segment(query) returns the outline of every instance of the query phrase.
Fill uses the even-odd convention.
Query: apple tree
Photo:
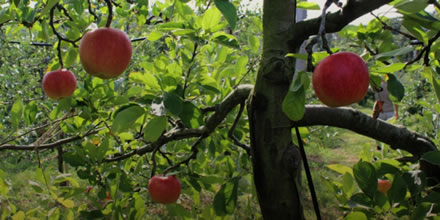
[[[322,125],[344,128],[385,143],[398,152],[389,156],[394,159],[376,161],[366,153],[353,168],[333,168],[345,177],[341,185],[328,182],[349,217],[355,219],[385,215],[421,217],[440,212],[437,204],[440,197],[435,188],[439,181],[438,126],[431,121],[438,118],[440,90],[438,79],[438,42],[440,21],[436,14],[440,7],[436,0],[348,0],[345,4],[335,0],[327,0],[321,17],[296,21],[297,9],[319,9],[317,4],[293,0],[265,0],[261,10],[250,11],[237,0],[170,0],[149,2],[145,0],[37,0],[0,1],[0,35],[2,47],[0,97],[1,106],[0,149],[3,158],[30,154],[37,162],[35,170],[36,179],[28,182],[42,200],[38,207],[28,210],[17,208],[10,193],[13,186],[4,179],[0,179],[1,217],[41,217],[139,219],[154,214],[155,206],[147,189],[149,179],[157,175],[177,175],[183,188],[178,203],[165,206],[169,215],[185,218],[236,215],[235,209],[243,209],[255,218],[262,216],[267,219],[304,219],[302,192],[305,186],[299,184],[302,162],[306,160],[298,127]],[[429,128],[418,132],[373,118],[352,108],[332,108],[317,104],[310,82],[314,66],[325,57],[337,51],[353,51],[359,53],[370,68],[370,85],[375,86],[383,76],[390,85],[390,93],[394,100],[403,103],[415,80],[423,80],[431,90],[424,103],[416,100],[420,117]],[[89,55],[93,44],[80,51],[81,40],[96,29],[112,28],[121,30],[130,38],[133,54],[123,75],[111,78],[87,73],[94,62],[84,64],[83,56]],[[41,88],[44,73],[68,68],[77,78],[77,87],[72,96],[56,100],[49,99]],[[378,17],[367,25],[351,26],[350,22],[388,3],[402,15],[395,25],[388,18]],[[119,53],[108,52],[103,48],[92,56],[112,69],[117,68]],[[50,173],[41,158],[56,150],[59,174]],[[334,46],[325,38],[335,32],[349,44]],[[378,191],[378,178],[392,178],[391,189]],[[307,60],[307,70],[294,70],[298,59]],[[326,14],[327,7],[335,3],[341,10]],[[398,78],[403,71],[406,75],[406,82]],[[360,187],[359,193],[353,193],[355,183]],[[91,187],[84,189],[81,185],[83,180]],[[258,200],[259,209],[249,205]],[[306,53],[299,51],[305,41]]]

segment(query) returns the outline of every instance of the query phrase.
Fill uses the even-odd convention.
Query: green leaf
[[[398,3],[394,5],[394,7],[402,11],[408,12],[411,13],[415,13],[422,10],[426,8],[428,4],[428,0],[400,0],[402,1],[397,1]]]
[[[432,191],[432,192],[428,194],[424,199],[423,197],[423,201],[437,204],[440,204],[440,193],[438,192]]]
[[[360,211],[356,212],[353,212],[347,215],[344,219],[345,220],[366,220],[368,219],[366,215],[362,212],[358,212]]]
[[[388,198],[390,201],[390,203],[395,202],[400,202],[404,200],[407,192],[407,186],[404,180],[401,175],[397,174],[396,174],[392,183],[392,185],[390,189],[387,193]]]
[[[297,4],[297,8],[309,10],[320,10],[320,6],[317,3],[313,2],[302,1],[298,3]]]
[[[22,211],[20,211],[16,213],[10,218],[13,220],[24,220],[25,218],[25,213]]]
[[[433,204],[429,203],[418,203],[416,208],[411,216],[411,220],[414,220],[427,219],[428,214],[431,212]]]
[[[432,151],[430,152],[425,153],[421,156],[421,160],[427,161],[428,162],[434,165],[440,166],[440,151]]]
[[[400,81],[392,74],[387,74],[388,78],[387,83],[387,88],[390,95],[390,99],[395,102],[400,102],[403,98],[405,94],[405,90],[404,87]]]
[[[180,220],[181,219],[191,218],[191,213],[187,210],[181,205],[179,204],[174,204],[167,205],[168,216],[178,216]]]
[[[123,108],[122,110],[116,112],[116,113],[115,117],[113,121],[112,131],[113,133],[117,133],[128,130],[129,128],[133,128],[133,125],[139,117],[140,117],[146,112],[143,108],[136,104],[132,104]]]
[[[349,173],[347,171],[343,177],[342,184],[343,182],[342,188],[345,194],[349,197],[353,194],[354,188],[354,183],[353,176]]]
[[[215,0],[214,2],[216,6],[227,20],[231,29],[235,29],[237,20],[238,20],[236,7],[232,3],[227,0]]]
[[[215,42],[232,48],[239,49],[240,47],[239,43],[235,36],[228,34],[227,34],[224,32],[217,32],[211,36],[210,40]]]
[[[405,64],[403,63],[395,63],[382,67],[372,68],[371,70],[372,72],[383,73],[392,73],[401,70],[405,67]]]
[[[75,204],[74,206],[74,201],[69,199],[58,198],[57,201],[61,204],[66,208],[70,208],[68,209],[74,208]]]
[[[172,114],[177,115],[179,115],[181,112],[183,108],[183,100],[178,96],[172,93],[165,93],[164,100],[163,98],[164,105],[166,110]]]
[[[78,55],[78,50],[76,48],[72,47],[71,47],[68,52],[66,56],[64,58],[64,66],[67,68],[71,66],[76,62]]]
[[[235,209],[237,201],[238,195],[238,184],[241,177],[234,177],[222,186],[215,196],[213,202],[215,213],[220,216],[224,216],[228,214],[232,214]]]
[[[353,170],[354,175],[355,179],[358,184],[358,185],[365,194],[371,198],[373,198],[374,195],[377,189],[377,179],[376,172],[374,167],[371,163],[362,161],[360,161],[354,165]]]
[[[150,33],[147,37],[148,40],[152,42],[154,42],[160,39],[164,34],[163,32],[158,31],[154,31]]]
[[[45,6],[41,12],[40,16],[43,16],[49,13],[50,11],[60,0],[48,0],[47,4]]]
[[[10,111],[10,121],[14,128],[15,129],[17,129],[19,124],[22,119],[23,114],[24,112],[24,108],[23,104],[20,100],[16,100],[18,101],[15,101]]]
[[[393,57],[407,54],[415,50],[414,49],[413,47],[404,47],[402,48],[401,48],[386,52],[375,55],[376,59],[378,59],[388,57]]]
[[[282,105],[282,109],[284,113],[288,116],[288,118],[294,121],[297,121],[303,118],[305,111],[305,90],[303,86],[301,86],[297,91],[293,91],[289,90],[283,101]]]
[[[352,175],[353,175],[353,171],[352,168],[349,167],[344,165],[338,164],[330,164],[332,165],[327,165],[327,169],[328,168],[334,171],[339,173],[340,174],[345,175],[343,174],[348,173]]]
[[[203,16],[202,24],[202,28],[208,32],[217,25],[220,24],[221,19],[221,15],[220,11],[216,8],[215,7],[211,7],[211,8],[207,10]]]
[[[425,70],[427,72],[431,75],[431,82],[433,85],[435,93],[439,102],[440,102],[440,83],[438,79],[437,78],[438,72],[433,70],[433,68],[431,67],[426,67]]]
[[[158,116],[149,121],[144,130],[144,140],[151,142],[153,142],[157,140],[165,130],[167,126],[167,123],[168,121],[166,116]]]

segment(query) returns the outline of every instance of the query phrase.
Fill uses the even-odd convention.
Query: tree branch
[[[134,150],[126,154],[106,159],[105,161],[108,162],[119,161],[130,157],[136,155],[142,155],[147,153],[152,152],[157,148],[172,141],[175,141],[189,138],[198,137],[206,137],[215,130],[215,129],[226,117],[232,110],[236,106],[245,101],[248,97],[253,87],[252,85],[240,85],[220,103],[216,105],[215,109],[216,109],[215,113],[210,116],[206,121],[205,124],[198,128],[176,128],[172,129],[164,134],[156,141]]]
[[[326,15],[326,23],[325,27],[326,33],[332,33],[340,31],[340,30],[351,22],[365,14],[393,1],[391,0],[349,0],[342,10]],[[291,43],[290,47],[292,51],[293,50],[301,45],[301,43],[309,37],[318,33],[322,16],[317,18],[305,20],[297,23],[293,25],[290,29]]]
[[[380,141],[390,145],[393,149],[401,149],[411,153],[418,158],[423,154],[430,151],[436,151],[437,149],[436,145],[428,138],[407,129],[407,128],[387,123],[381,120],[377,120],[363,113],[351,108],[331,108],[321,105],[307,105],[306,111],[304,117],[300,121],[294,122],[294,126],[304,126],[325,125],[347,129],[357,133]]]

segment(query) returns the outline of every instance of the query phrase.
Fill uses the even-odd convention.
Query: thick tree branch
[[[232,110],[236,106],[245,101],[248,97],[253,87],[252,85],[242,85],[237,87],[234,91],[225,98],[223,102],[215,106],[215,112],[206,120],[205,125],[195,129],[191,128],[176,128],[172,129],[164,134],[156,141],[152,143],[146,145],[138,149],[132,151],[126,154],[111,158],[107,158],[105,161],[107,162],[118,161],[128,158],[135,155],[142,155],[146,153],[153,152],[157,148],[165,144],[170,142],[189,138],[198,137],[205,137],[212,133],[215,129],[226,117]]]
[[[340,31],[344,27],[356,19],[382,6],[391,2],[393,0],[349,0],[342,10],[326,15],[326,25],[325,27],[326,33],[332,33]],[[310,19],[299,22],[291,27],[290,33],[291,39],[291,43],[290,47],[292,50],[299,47],[303,41],[309,37],[318,33],[320,25],[321,17],[317,17],[319,18]]]
[[[294,123],[295,126],[304,126],[325,125],[347,129],[363,135],[380,141],[390,145],[393,149],[401,149],[411,153],[418,158],[423,154],[430,151],[435,151],[438,149],[431,140],[406,128],[387,123],[381,120],[377,120],[363,113],[351,108],[331,108],[321,105],[308,105],[304,117],[299,121]]]

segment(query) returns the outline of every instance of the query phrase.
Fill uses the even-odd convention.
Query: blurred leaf
[[[165,109],[169,112],[174,115],[179,115],[181,112],[183,108],[183,100],[178,96],[173,93],[165,93],[163,101],[164,103]]]
[[[404,200],[407,192],[407,187],[405,182],[401,175],[397,174],[393,176],[394,177],[391,188],[390,189],[387,193],[387,195],[390,201],[395,202],[400,202]]]
[[[388,78],[387,83],[388,87],[387,88],[390,95],[390,99],[395,102],[400,102],[403,98],[405,94],[405,90],[403,84],[392,74],[387,74]]]
[[[436,204],[440,204],[440,193],[438,192],[433,191],[431,192],[427,195],[427,196],[422,199],[424,200],[422,201]]]
[[[421,160],[427,161],[428,162],[434,165],[440,166],[440,151],[431,151],[426,153],[421,156]]]
[[[52,8],[60,1],[58,0],[48,0],[47,4],[45,6],[41,12],[40,16],[43,16],[49,13]]]
[[[216,6],[220,11],[226,19],[228,21],[229,25],[232,30],[235,29],[237,20],[238,20],[236,7],[232,3],[227,0],[215,0],[214,2]]]
[[[353,177],[350,173],[346,172],[343,177],[342,182],[342,188],[345,194],[349,197],[351,197],[351,196],[354,191],[354,182]]]
[[[346,173],[350,173],[349,174],[353,175],[353,172],[352,168],[349,167],[344,165],[338,164],[330,164],[332,165],[327,165],[327,169],[328,168],[339,173],[343,175]]]
[[[320,6],[315,2],[312,2],[302,1],[297,3],[297,8],[309,10],[320,10]]]
[[[397,3],[393,6],[396,8],[403,11],[413,13],[420,11],[426,8],[428,4],[428,0],[399,0],[401,1],[397,1]]]
[[[401,70],[405,67],[405,64],[403,63],[395,63],[382,67],[378,67],[373,69],[372,67],[371,71],[373,72],[384,73],[392,73]]]
[[[366,215],[362,212],[353,212],[349,214],[343,219],[346,220],[366,220],[368,219]]]
[[[178,216],[180,220],[181,219],[191,218],[191,213],[182,206],[182,205],[174,203],[174,204],[167,205],[168,216]]]
[[[149,121],[144,130],[144,140],[151,142],[153,142],[157,140],[165,130],[167,126],[168,120],[169,119],[165,116],[157,116]]]
[[[425,72],[430,75],[431,82],[433,85],[434,89],[437,99],[439,102],[440,104],[440,83],[438,79],[437,78],[438,72],[436,71],[431,67],[425,67]]]
[[[386,52],[375,55],[376,59],[378,59],[386,57],[393,57],[407,54],[414,51],[414,48],[412,47],[403,47],[401,48]]]
[[[117,111],[113,121],[112,132],[114,133],[118,133],[130,129],[128,128],[133,128],[133,125],[139,117],[140,117],[146,112],[143,108],[136,104],[132,104],[119,111]]]
[[[305,91],[303,86],[301,86],[297,91],[293,91],[289,90],[283,101],[282,105],[282,109],[284,113],[288,116],[288,118],[294,121],[297,121],[303,118],[305,111]]]
[[[25,213],[22,211],[20,211],[16,213],[10,218],[13,220],[24,220],[25,218]]]
[[[221,44],[232,48],[239,49],[240,47],[239,43],[235,36],[221,32],[217,32],[211,36],[210,40],[211,40],[219,44]]]
[[[211,7],[204,13],[202,23],[202,28],[207,31],[211,31],[214,27],[220,23],[221,19],[221,13],[217,8],[213,7]]]
[[[12,124],[14,129],[17,129],[19,124],[22,120],[23,112],[24,112],[24,108],[23,103],[19,100],[18,100],[14,102],[10,111],[10,118],[11,124]]]
[[[358,185],[365,194],[371,198],[373,198],[374,195],[377,189],[377,179],[376,172],[374,167],[371,163],[362,161],[360,161],[354,165],[353,171],[355,179],[358,184]]]
[[[222,185],[221,189],[218,191],[214,198],[213,204],[214,206],[215,213],[220,216],[226,216],[224,215],[232,214],[235,209],[238,196],[238,184],[241,177],[234,177],[226,183]]]
[[[428,215],[432,210],[432,206],[435,204],[427,203],[418,203],[416,208],[411,216],[411,220],[414,220],[427,219]]]

